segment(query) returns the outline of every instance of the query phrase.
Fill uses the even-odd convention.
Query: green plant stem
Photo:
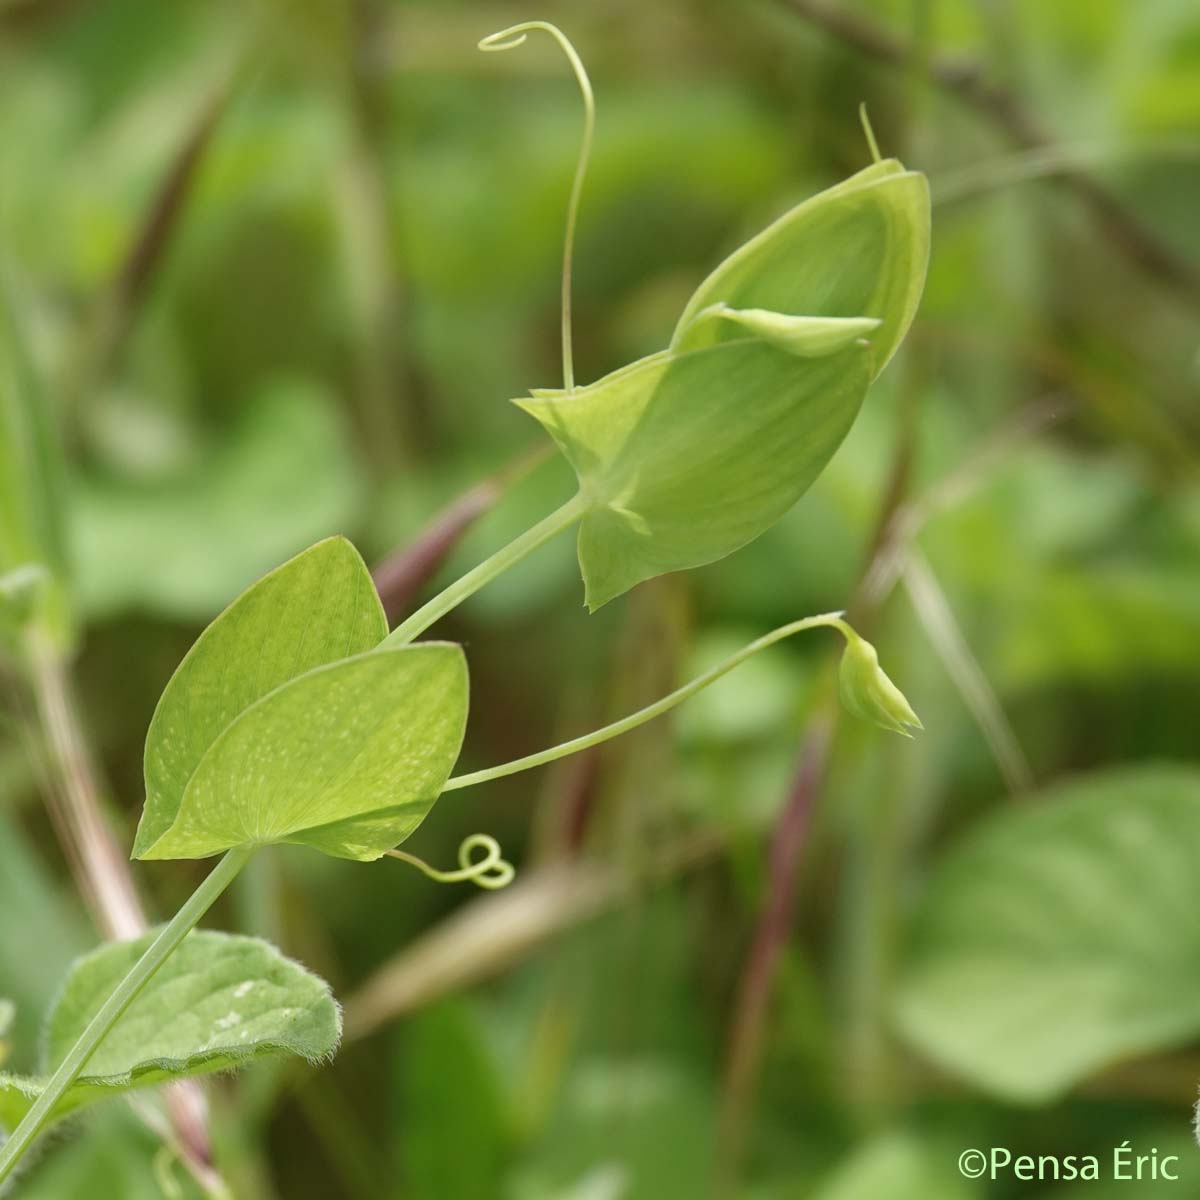
[[[625,733],[663,714],[702,690],[758,652],[795,634],[819,627],[835,628],[847,638],[853,636],[853,630],[841,617],[839,612],[805,618],[781,627],[755,640],[708,671],[655,702],[628,716],[592,732],[537,753],[489,768],[450,778],[442,790],[447,791],[479,784],[542,765],[589,748]]]
[[[586,505],[581,495],[577,495],[456,581],[424,605],[399,625],[383,642],[384,646],[398,647],[406,645],[491,580],[501,574],[558,533],[568,528],[583,516]]]
[[[254,848],[238,848],[228,852],[166,926],[105,1002],[45,1085],[44,1090],[0,1150],[0,1185],[4,1182],[51,1117],[55,1107],[83,1071],[90,1057],[136,997],[247,863],[254,852]]]

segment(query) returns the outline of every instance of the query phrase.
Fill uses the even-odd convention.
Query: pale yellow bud
[[[908,737],[910,728],[924,728],[906,698],[881,668],[875,647],[846,626],[847,645],[841,661],[839,673],[841,700],[845,707],[856,716]]]

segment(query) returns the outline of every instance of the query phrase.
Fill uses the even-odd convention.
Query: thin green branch
[[[449,586],[401,623],[385,640],[382,645],[396,647],[406,645],[492,579],[501,574],[558,533],[568,528],[582,517],[586,505],[579,494]]]

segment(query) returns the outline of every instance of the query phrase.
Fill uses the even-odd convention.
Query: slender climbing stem
[[[781,627],[755,640],[708,671],[655,702],[628,716],[592,732],[556,746],[510,762],[451,778],[445,783],[444,791],[476,785],[545,764],[599,744],[629,731],[663,714],[702,690],[758,652],[795,634],[819,627],[835,628],[847,638],[854,636],[852,628],[841,618],[841,613],[829,613],[805,618]]]
[[[228,852],[160,933],[105,1002],[53,1074],[37,1099],[0,1150],[0,1185],[5,1180],[52,1116],[53,1110],[82,1072],[92,1054],[141,991],[247,863],[254,852],[253,848],[238,848]]]
[[[564,243],[562,278],[562,346],[564,385],[566,392],[574,391],[574,375],[572,341],[571,289],[574,243],[580,201],[594,136],[595,118],[594,96],[586,70],[572,43],[558,27],[545,21],[528,21],[487,36],[479,42],[479,49],[486,52],[502,51],[518,47],[526,41],[528,32],[542,31],[554,38],[562,49],[576,77],[584,104],[584,128],[568,205]]]
[[[580,494],[573,498],[435,596],[393,630],[383,644],[394,647],[406,645],[491,580],[505,571],[547,541],[572,525],[584,514],[585,502]]]

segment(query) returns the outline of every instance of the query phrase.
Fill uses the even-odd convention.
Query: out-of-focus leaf
[[[17,1011],[7,1034],[10,1048],[9,1063],[20,1069],[34,1067],[32,1054],[43,1016],[69,963],[87,946],[84,922],[78,912],[72,909],[43,864],[41,854],[7,807],[0,803],[0,914],[0,986]]]
[[[494,1193],[504,1169],[510,1138],[501,1085],[476,1015],[460,1001],[448,1001],[423,1013],[405,1027],[401,1068],[402,1106],[398,1151],[404,1187],[396,1193],[415,1200],[471,1200]]]
[[[396,649],[383,649],[312,670],[271,693],[246,710],[221,733],[191,775],[172,826],[138,855],[146,859],[206,857],[236,846],[288,842],[310,846],[335,856],[370,862],[411,835],[436,801],[460,751],[467,715],[467,667],[459,646],[429,642]]]
[[[138,483],[95,477],[80,480],[74,494],[73,535],[83,606],[94,617],[134,608],[186,620],[206,619],[219,610],[228,598],[274,564],[317,538],[342,531],[356,519],[363,488],[345,431],[324,395],[306,385],[286,384],[269,390],[254,402],[224,444],[190,470],[164,482]]]
[[[274,689],[313,668],[373,649],[387,633],[386,619],[368,571],[354,547],[343,538],[330,538],[297,555],[247,589],[203,632],[172,677],[159,701],[147,737],[145,753],[146,803],[134,847],[135,856],[143,854],[172,826],[200,761],[235,718]]]
[[[1192,563],[1148,562],[1117,564],[1082,564],[1047,570],[1023,596],[1024,603],[1009,610],[997,624],[1004,637],[996,649],[1003,680],[1011,686],[1028,686],[1066,679],[1097,682],[1131,677],[1157,670],[1165,674],[1188,673],[1200,652],[1200,573]]]
[[[894,1135],[871,1142],[852,1156],[813,1196],[813,1200],[894,1200],[966,1200],[978,1194],[977,1185],[965,1179],[953,1167],[953,1156],[948,1161],[936,1155],[932,1149],[909,1137]]]
[[[286,1052],[314,1061],[334,1053],[341,1035],[341,1015],[325,982],[282,955],[269,944],[258,939],[209,931],[193,931],[157,972],[90,1057],[84,1071],[54,1111],[58,1116],[133,1088],[151,1086],[178,1078],[238,1068],[264,1056]],[[100,1007],[156,936],[152,933],[135,940],[105,945],[76,963],[48,1019],[44,1068],[50,1073],[72,1047]],[[37,1081],[0,1076],[0,1118],[11,1127],[40,1091]]]
[[[165,1158],[162,1142],[141,1123],[132,1111],[121,1106],[113,1106],[91,1117],[79,1135],[35,1164],[20,1178],[19,1200],[92,1200],[101,1196],[125,1200],[203,1200],[203,1194],[182,1165]],[[161,1173],[168,1170],[173,1187],[177,1189],[173,1194],[164,1190]]]
[[[1200,906],[1200,771],[1164,766],[1105,771],[1052,789],[1024,808],[1005,811],[950,853],[930,885],[918,916],[896,1014],[908,1040],[933,1059],[996,1095],[1030,1104],[1053,1099],[1096,1070],[1133,1055],[1168,1049],[1200,1034],[1200,936],[1194,914]]]
[[[514,1200],[557,1200],[564,1195],[589,1195],[584,1183],[596,1187],[596,1195],[620,1196],[621,1200],[678,1200],[705,1194],[711,1182],[713,1122],[709,1099],[699,1084],[668,1063],[650,1060],[583,1063],[574,1070],[545,1137],[515,1174],[511,1194]],[[596,1181],[618,1181],[624,1186],[601,1192]]]

